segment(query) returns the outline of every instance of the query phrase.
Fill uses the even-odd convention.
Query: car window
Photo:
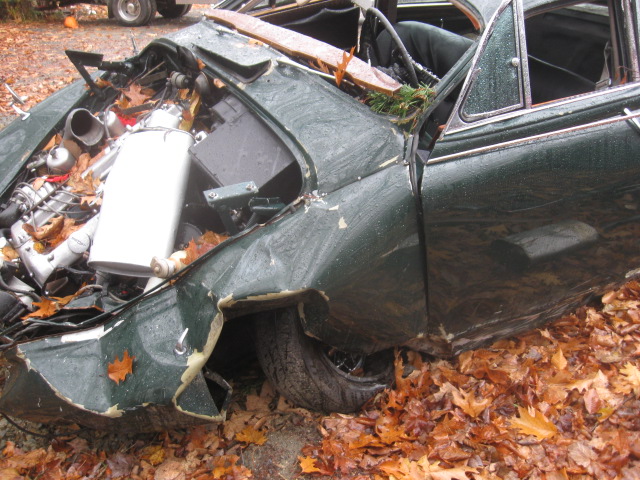
[[[615,85],[623,81],[624,75],[620,67],[620,51],[618,43],[612,34],[609,7],[601,2],[586,2],[574,6],[547,11],[526,19],[525,25],[532,103],[537,104],[593,91]]]
[[[514,8],[513,4],[508,4],[501,13],[474,68],[472,74],[475,78],[472,86],[468,93],[461,110],[462,118],[467,121],[518,108],[523,104],[523,93],[521,85],[521,75],[522,67],[519,55],[518,41]]]

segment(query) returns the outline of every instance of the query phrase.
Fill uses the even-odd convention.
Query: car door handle
[[[637,117],[633,116],[635,114],[628,108],[623,108],[623,113],[628,116],[627,120],[631,126],[636,132],[640,134],[640,122]]]

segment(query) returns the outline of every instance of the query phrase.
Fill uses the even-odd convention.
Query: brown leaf
[[[19,256],[18,252],[10,245],[6,245],[1,249],[3,260],[5,261],[9,261],[17,259]]]
[[[602,401],[598,394],[598,390],[594,388],[590,388],[583,396],[583,399],[586,410],[591,414],[594,414],[599,411],[602,406]]]
[[[332,73],[331,72],[327,65],[319,59],[316,59],[314,63],[313,60],[311,63],[314,68],[322,72],[330,75]]]
[[[247,425],[243,430],[236,434],[235,439],[240,442],[247,444],[255,444],[260,445],[264,444],[267,440],[266,436],[259,430],[257,430],[252,426]]]
[[[300,466],[302,473],[309,473],[322,472],[322,470],[316,466],[316,459],[311,457],[306,456],[302,457],[303,456],[298,456]]]
[[[131,83],[127,88],[121,90],[122,93],[129,99],[128,106],[129,107],[139,106],[145,104],[151,97],[152,93],[144,90],[141,86],[135,83]]]
[[[594,449],[590,445],[583,441],[577,441],[570,444],[568,448],[569,457],[577,464],[583,467],[589,471],[591,464],[597,460],[598,456]]]
[[[632,389],[636,397],[640,398],[640,371],[633,363],[627,362],[624,367],[620,369],[622,383],[629,389],[624,393],[629,393]]]
[[[349,63],[354,56],[355,47],[352,47],[349,53],[343,51],[343,56],[342,61],[338,64],[337,69],[334,74],[336,85],[339,87],[341,83],[346,72],[347,67]]]
[[[244,467],[237,464],[239,457],[235,455],[223,455],[219,457],[215,457],[214,464],[213,475],[214,479],[235,480],[239,480],[248,478],[252,476],[251,471]]]
[[[46,461],[47,453],[42,447],[37,449],[23,454],[16,454],[11,457],[5,462],[4,461],[2,467],[14,468],[20,471],[27,471],[32,468],[37,466]]]
[[[47,240],[57,235],[61,232],[64,225],[64,217],[60,216],[55,216],[44,225],[36,229],[31,225],[27,223],[23,224],[23,229],[35,240],[42,241]]]
[[[183,264],[187,265],[191,263],[201,255],[198,252],[198,247],[193,238],[188,244],[185,249],[186,255],[184,258],[180,260]]]
[[[56,302],[46,298],[44,298],[39,302],[34,301],[32,304],[38,308],[36,310],[22,317],[23,319],[32,318],[47,318],[55,314],[58,310],[58,306]]]
[[[94,83],[101,89],[108,87],[113,87],[113,85],[111,82],[100,77],[96,79]]]
[[[78,159],[78,162],[80,162],[80,156],[84,155],[89,158],[89,154],[82,154],[82,149],[79,144],[75,141],[71,139],[61,139],[61,145],[68,150],[74,158]],[[74,170],[72,167],[72,171]]]
[[[185,249],[186,255],[185,257],[180,259],[183,264],[188,265],[201,256],[212,249],[220,243],[230,237],[210,231],[206,231],[203,235],[196,239],[191,240]]]
[[[58,140],[56,135],[52,135],[45,147],[43,149],[44,151],[48,151],[52,149],[57,144],[57,140]]]
[[[567,361],[560,347],[559,346],[556,352],[551,358],[551,363],[559,370],[563,370],[565,369],[567,365]]]
[[[69,236],[83,227],[83,225],[77,225],[74,219],[66,218],[65,217],[62,228],[54,237],[49,239],[49,244],[51,248],[55,248],[61,244],[69,238]]]
[[[71,189],[72,192],[78,194],[82,196],[95,196],[97,187],[100,185],[101,181],[100,179],[94,179],[91,173],[89,173],[83,178],[80,176],[71,176],[67,184]]]
[[[124,477],[130,474],[135,462],[135,458],[129,454],[125,454],[121,452],[117,452],[109,458],[107,458],[106,463],[111,473],[111,478]]]
[[[468,415],[473,418],[475,418],[483,412],[491,403],[491,399],[487,398],[480,400],[476,400],[474,393],[462,391],[447,382],[442,388],[453,395],[453,404],[459,407]]]
[[[37,191],[38,190],[46,183],[46,177],[37,177],[33,180],[32,185],[33,189]]]
[[[123,359],[121,360],[116,356],[114,362],[108,364],[108,376],[110,379],[118,384],[125,379],[128,374],[132,374],[133,361],[136,357],[129,356],[128,350],[124,350]]]
[[[155,472],[154,480],[184,480],[189,469],[189,464],[183,459],[171,457],[158,466]]]
[[[551,438],[557,434],[557,427],[551,422],[539,411],[532,407],[526,409],[522,407],[518,407],[520,418],[512,418],[510,421],[511,426],[518,429],[522,433],[528,435],[533,435],[541,440]]]
[[[149,462],[151,465],[156,466],[160,464],[165,461],[166,454],[165,450],[162,445],[152,445],[144,448],[142,453],[142,458]]]
[[[24,480],[25,477],[19,474],[19,472],[14,468],[0,468],[0,480]]]

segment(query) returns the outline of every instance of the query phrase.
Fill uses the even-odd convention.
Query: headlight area
[[[41,149],[29,158],[9,191],[3,196],[0,216],[2,263],[0,279],[0,335],[4,350],[22,341],[93,327],[163,283],[195,259],[240,232],[269,220],[297,198],[303,185],[300,166],[277,134],[218,79],[205,72],[203,64],[187,48],[158,48],[148,50],[129,63],[99,64],[112,72],[97,80],[89,79],[93,94],[60,122],[61,127],[42,138]],[[77,62],[91,63],[86,58],[76,55]],[[106,99],[95,108],[99,97]]]

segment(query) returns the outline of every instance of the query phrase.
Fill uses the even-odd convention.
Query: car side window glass
[[[523,95],[520,78],[521,72],[521,63],[519,57],[513,4],[509,4],[502,12],[498,19],[472,74],[475,78],[464,103],[461,113],[464,120],[469,121],[518,108],[523,104]]]
[[[525,24],[532,103],[533,105],[603,89],[621,82],[619,63],[620,53],[617,42],[612,37],[609,7],[601,2],[585,2],[576,5],[547,11],[526,19]]]

